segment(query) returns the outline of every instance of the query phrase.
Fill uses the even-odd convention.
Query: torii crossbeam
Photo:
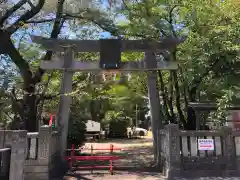
[[[177,69],[177,63],[173,62],[157,61],[154,51],[155,52],[166,50],[170,50],[174,48],[184,40],[177,40],[179,39],[170,38],[166,39],[161,42],[157,42],[144,40],[121,40],[117,39],[91,40],[68,40],[52,39],[36,36],[32,36],[32,40],[37,43],[42,45],[45,49],[56,52],[56,51],[64,52],[64,58],[54,61],[41,61],[41,68],[48,70],[64,70],[63,75],[60,100],[57,117],[58,126],[60,127],[60,140],[59,144],[62,157],[63,157],[67,142],[68,126],[69,112],[71,101],[71,97],[63,94],[70,93],[72,90],[72,76],[75,71],[100,71],[112,69],[117,69],[117,71],[148,71],[148,88],[151,111],[151,115],[155,154],[157,153],[156,134],[157,130],[161,127],[161,122],[162,116],[160,112],[161,106],[160,107],[159,95],[157,85],[157,79],[156,70],[172,70]],[[100,61],[85,61],[87,60],[77,61],[73,59],[73,52],[100,52]],[[121,62],[121,52],[145,52],[145,59],[133,62],[131,61],[125,63]]]
[[[62,40],[50,39],[37,36],[32,36],[32,40],[37,43],[41,45],[48,50],[64,52],[69,47],[76,52],[101,52],[101,45],[100,40]],[[121,40],[121,44],[120,51],[123,52],[156,52],[168,49],[172,49],[182,42],[182,40],[172,39],[169,38],[159,43],[151,41],[141,40]],[[143,60],[133,61],[130,60],[126,62],[122,62],[122,66],[117,70],[122,71],[138,71],[161,70],[172,70],[177,69],[177,62],[162,61],[158,60],[156,66],[154,63],[152,66]],[[74,71],[100,71],[104,70],[99,66],[99,61],[94,61],[88,60],[78,61],[72,60],[68,69]],[[61,59],[57,61],[41,61],[41,68],[48,70],[59,69],[63,70],[67,67],[64,67],[64,59]],[[111,54],[111,47],[109,47],[109,51]]]

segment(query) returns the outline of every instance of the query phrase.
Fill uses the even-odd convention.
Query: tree
[[[68,6],[70,4],[66,4],[65,0],[58,0],[56,7],[55,15],[45,15],[43,11],[42,12],[45,2],[49,3],[51,1],[40,0],[36,1],[21,0],[17,2],[12,4],[7,1],[1,1],[1,7],[4,7],[4,11],[1,11],[2,15],[0,18],[0,37],[1,41],[0,48],[0,54],[8,55],[11,60],[17,67],[21,76],[23,84],[22,87],[24,94],[19,100],[18,98],[18,104],[15,99],[13,102],[14,106],[13,111],[14,113],[19,115],[19,118],[25,122],[25,128],[30,131],[37,131],[38,127],[37,112],[37,106],[39,102],[39,96],[36,92],[37,84],[40,83],[45,72],[44,70],[39,67],[37,68],[32,68],[29,62],[19,50],[14,41],[19,38],[19,33],[22,34],[24,29],[30,29],[30,25],[37,25],[38,28],[43,23],[51,23],[50,38],[58,38],[59,35],[61,35],[61,31],[64,23],[68,23],[72,19],[77,18],[83,21],[86,19],[97,24],[99,19],[95,20],[94,18],[96,14],[100,16],[100,12],[96,10],[90,13],[89,10],[81,9],[78,13],[74,14],[70,14],[69,12],[64,10],[64,5]],[[41,59],[50,60],[54,52],[47,51]],[[47,26],[43,29],[47,29],[48,32],[50,28]],[[41,96],[42,100],[45,98]]]
[[[209,100],[216,101],[220,104],[225,104],[223,100],[231,98],[224,95],[227,89],[233,91],[239,87],[238,80],[232,76],[238,77],[239,59],[238,53],[239,49],[236,40],[239,35],[239,22],[236,22],[240,15],[236,12],[240,9],[233,1],[213,3],[209,1],[198,2],[192,1],[171,1],[147,1],[130,3],[125,2],[121,13],[126,17],[127,21],[121,25],[125,32],[130,33],[132,37],[139,38],[153,39],[158,41],[165,37],[173,36],[178,37],[188,35],[187,41],[175,49],[157,54],[158,58],[163,58],[168,61],[176,61],[180,64],[178,71],[164,72],[158,71],[159,76],[161,93],[163,102],[165,118],[172,122],[181,124],[186,129],[195,129],[196,125],[196,118],[194,110],[188,107],[188,101]],[[221,82],[221,87],[217,88],[213,87],[216,91],[212,97],[213,83]],[[226,87],[226,79],[231,79],[231,88]],[[231,105],[231,101],[228,101],[227,105]]]

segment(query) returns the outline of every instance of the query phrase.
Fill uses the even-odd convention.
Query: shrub
[[[127,130],[128,124],[126,120],[127,119],[119,118],[118,119],[112,120],[109,125],[109,137],[112,138],[123,138],[127,137]]]
[[[69,122],[68,141],[68,148],[71,148],[71,145],[74,144],[76,146],[82,146],[86,139],[85,135],[86,131],[86,124],[85,126],[86,120],[83,119],[79,117],[75,117],[72,115],[71,114]]]

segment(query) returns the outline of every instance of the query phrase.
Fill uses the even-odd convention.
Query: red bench
[[[90,156],[77,156],[75,155],[75,151],[80,151],[83,149],[74,149],[74,145],[72,145],[71,151],[71,155],[66,157],[65,159],[70,162],[69,163],[70,168],[72,171],[73,165],[77,161],[109,161],[109,165],[107,166],[100,165],[100,166],[95,165],[87,166],[78,167],[78,169],[89,169],[93,170],[94,169],[109,168],[110,173],[113,175],[113,161],[116,160],[123,158],[121,157],[112,155],[104,156],[98,156],[93,154],[93,150],[110,150],[110,154],[114,153],[113,152],[113,150],[123,150],[119,148],[114,148],[112,144],[111,144],[109,149],[107,148],[97,148],[93,149],[93,147],[91,144],[91,149],[87,149],[92,151]]]

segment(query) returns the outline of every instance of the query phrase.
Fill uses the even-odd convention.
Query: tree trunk
[[[100,111],[99,107],[96,107],[96,100],[91,100],[90,105],[90,112],[92,120],[91,118],[92,121],[100,122],[99,115],[101,113],[97,112]]]
[[[14,113],[20,114],[16,120],[20,118],[21,120],[19,121],[24,121],[25,127],[28,131],[33,132],[37,131],[38,129],[38,124],[36,120],[37,104],[36,106],[35,84],[32,77],[32,73],[30,69],[29,64],[24,60],[15,47],[11,40],[11,34],[6,31],[2,30],[0,30],[0,37],[2,41],[3,46],[0,45],[0,53],[4,54],[8,54],[12,60],[16,65],[19,69],[23,80],[23,84],[24,96],[22,100],[17,99],[13,99],[14,108],[16,108],[12,110],[17,112]],[[15,102],[19,103],[15,104]],[[16,104],[18,108],[15,106]]]
[[[38,126],[37,113],[37,112],[36,95],[25,95],[24,98],[24,116],[25,120],[26,128],[29,132],[37,132],[38,130]]]
[[[163,107],[165,116],[165,120],[170,121],[172,123],[173,123],[171,117],[169,113],[168,105],[168,101],[167,92],[165,92],[165,86],[162,75],[162,73],[159,69],[158,74],[160,82],[160,88],[161,92],[160,96],[162,96],[163,100]]]
[[[176,119],[173,106],[173,83],[174,85],[172,74],[171,76],[171,72],[170,71],[169,80],[169,84],[168,89],[169,95],[168,104],[170,112],[171,119],[170,121],[172,122],[176,122]]]
[[[195,111],[192,107],[188,107],[187,112],[187,122],[186,126],[187,130],[196,130],[196,116]],[[191,102],[195,102],[196,100],[197,88],[195,85],[194,87],[190,89],[189,94],[189,101]]]
[[[23,104],[24,110],[23,108],[24,115],[24,119],[26,127],[25,128],[30,132],[38,132],[38,128],[37,113],[37,109],[38,103],[37,105],[36,88],[35,90],[36,85],[33,80],[33,79],[30,80],[26,81],[25,79],[24,84],[24,89],[23,87],[24,92],[23,101],[22,100]]]
[[[177,71],[171,71],[172,77],[173,75],[174,82],[175,92],[176,106],[178,113],[180,121],[183,125],[185,128],[186,123],[185,118],[183,112],[181,108],[180,90],[178,82],[177,73]]]

